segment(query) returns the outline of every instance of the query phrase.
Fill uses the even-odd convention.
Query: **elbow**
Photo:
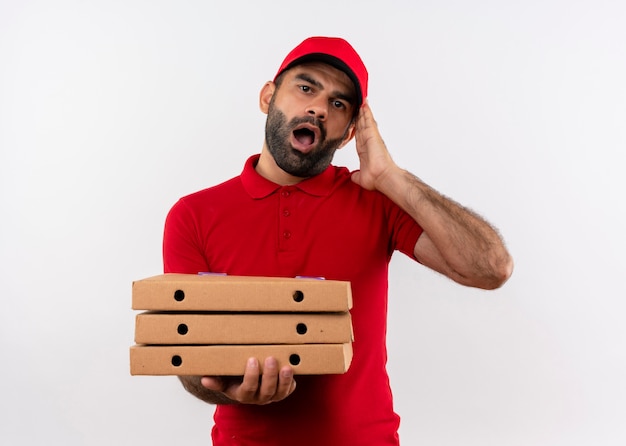
[[[494,290],[503,286],[508,280],[512,274],[514,265],[511,257],[507,255],[506,257],[497,262],[492,263],[490,267],[478,268],[467,274],[462,274],[455,272],[448,276],[461,285],[487,290]]]
[[[506,251],[502,254],[497,256],[493,256],[489,262],[480,267],[476,266],[472,273],[465,275],[458,274],[456,281],[463,285],[486,290],[494,290],[503,286],[509,279],[513,272],[514,265],[512,257]]]
[[[506,283],[513,273],[514,265],[513,259],[507,251],[504,255],[500,256],[496,262],[495,262],[488,280],[486,280],[483,288],[487,290],[494,290],[500,288]]]

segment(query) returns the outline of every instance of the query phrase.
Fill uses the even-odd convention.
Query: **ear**
[[[276,89],[276,85],[273,81],[269,81],[265,83],[260,92],[259,102],[259,106],[261,110],[264,114],[268,114],[269,109],[269,105]]]
[[[347,144],[354,138],[356,131],[356,124],[354,120],[350,123],[350,124],[348,129],[346,133],[346,135],[337,149],[338,150],[342,148]]]

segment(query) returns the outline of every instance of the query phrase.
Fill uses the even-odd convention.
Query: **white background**
[[[115,1],[0,1],[0,375],[0,443],[8,445],[209,444],[212,409],[185,393],[173,377],[130,377],[127,348],[133,343],[134,313],[130,308],[130,282],[161,272],[161,240],[164,215],[180,196],[238,175],[247,156],[261,149],[265,116],[258,110],[258,93],[291,48],[309,35],[338,35],[347,38],[361,54],[370,71],[370,103],[394,159],[436,188],[483,215],[500,229],[516,261],[515,274],[503,288],[492,293],[463,288],[397,255],[390,266],[389,367],[404,445],[525,446],[626,445],[625,203],[626,91],[626,5],[621,0],[438,1]],[[357,168],[353,144],[340,151],[335,163]]]

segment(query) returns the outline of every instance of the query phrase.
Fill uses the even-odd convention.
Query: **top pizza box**
[[[188,274],[164,274],[132,282],[132,308],[136,310],[170,311],[265,312],[344,312],[352,308],[352,296],[350,283],[346,281],[326,280],[314,278],[289,278]]]

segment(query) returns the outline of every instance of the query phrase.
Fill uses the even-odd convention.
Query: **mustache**
[[[326,140],[326,130],[324,124],[320,120],[315,117],[311,116],[307,116],[303,117],[298,117],[292,118],[289,124],[289,128],[294,128],[301,124],[305,123],[310,124],[318,128],[319,128],[322,140]]]

